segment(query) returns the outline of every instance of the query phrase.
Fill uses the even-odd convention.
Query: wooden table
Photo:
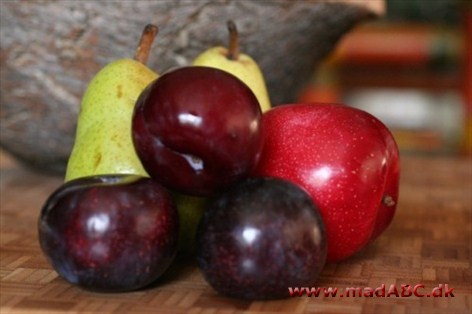
[[[454,297],[433,298],[429,297],[339,297],[296,297],[278,301],[262,302],[242,301],[218,296],[206,283],[192,261],[182,261],[175,264],[165,276],[153,287],[144,291],[116,294],[105,294],[88,292],[69,284],[57,276],[43,256],[38,245],[36,223],[40,208],[48,195],[61,184],[62,178],[38,174],[21,167],[2,153],[1,158],[1,248],[0,267],[1,289],[1,313],[47,313],[62,312],[133,313],[137,312],[170,313],[354,313],[470,313],[472,306],[471,238],[472,226],[472,160],[459,158],[402,156],[402,168],[401,195],[397,214],[390,228],[376,241],[359,254],[339,264],[327,264],[317,284],[321,287],[337,287],[341,291],[347,287],[377,287],[384,283],[388,289],[391,284],[396,284],[400,294],[402,284],[423,284],[425,288],[418,291],[424,294],[440,284],[446,284],[454,289]]]

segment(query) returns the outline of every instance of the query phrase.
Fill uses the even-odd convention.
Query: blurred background
[[[110,61],[132,55],[144,24],[149,22],[159,25],[160,31],[147,65],[160,73],[173,67],[187,64],[206,48],[227,43],[226,21],[230,18],[236,21],[240,35],[241,50],[254,58],[263,70],[273,105],[291,102],[337,102],[364,109],[381,119],[392,131],[403,154],[435,156],[472,156],[472,0],[308,0],[260,1],[256,0],[144,1],[52,1],[0,1],[0,148],[32,168],[59,174],[63,173],[74,142],[77,118],[83,93],[90,79]]]
[[[311,80],[299,95],[299,100],[307,102],[340,102],[363,109],[380,118],[392,131],[403,153],[446,155],[465,155],[472,156],[472,47],[472,18],[471,1],[453,0],[386,0],[386,12],[384,16],[374,21],[361,24],[342,38],[333,52],[317,68]]]

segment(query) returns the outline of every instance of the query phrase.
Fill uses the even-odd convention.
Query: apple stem
[[[390,207],[391,207],[395,205],[395,201],[393,199],[390,195],[387,194],[383,196],[382,203],[387,206]]]
[[[153,42],[159,31],[158,27],[152,24],[147,24],[144,29],[141,36],[140,40],[135,52],[134,59],[139,62],[143,64],[147,63],[151,47]]]
[[[228,55],[228,59],[233,60],[237,60],[239,57],[239,37],[237,28],[235,23],[231,20],[230,19],[227,23],[227,27],[229,32],[229,40]]]

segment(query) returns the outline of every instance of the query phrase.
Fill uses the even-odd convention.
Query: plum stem
[[[228,59],[233,60],[238,60],[239,56],[239,36],[237,28],[235,23],[231,20],[227,21],[227,26],[229,34],[229,40],[228,55]]]
[[[158,27],[152,24],[147,24],[143,30],[140,40],[135,52],[134,59],[139,62],[143,64],[147,63],[151,47],[153,42],[159,31]]]

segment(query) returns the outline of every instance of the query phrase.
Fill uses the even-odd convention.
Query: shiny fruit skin
[[[273,178],[252,178],[239,182],[226,191],[212,199],[199,224],[197,234],[197,262],[205,278],[216,291],[227,296],[245,299],[275,299],[289,297],[288,287],[305,286],[313,286],[325,263],[327,251],[325,229],[317,209],[308,194],[296,185],[284,180]]]
[[[286,179],[304,188],[311,196],[320,209],[326,228],[328,240],[328,261],[340,261],[356,253],[382,233],[392,221],[398,200],[399,177],[400,173],[398,148],[389,130],[377,119],[364,111],[340,105],[316,104],[289,104],[279,106],[264,114],[263,120],[264,148],[259,165],[253,174],[257,176],[272,176]]]
[[[150,179],[133,175],[103,175],[72,180],[58,188],[49,198],[42,209],[38,223],[40,245],[43,252],[55,270],[69,283],[94,291],[111,292],[127,291],[139,289],[155,281],[168,267],[176,256],[178,233],[178,214],[170,195],[163,187]]]
[[[151,177],[171,189],[184,194],[199,196],[207,196],[228,186],[235,181],[248,175],[255,167],[259,159],[262,146],[262,136],[260,130],[261,111],[255,95],[244,83],[234,76],[222,70],[206,67],[189,66],[173,70],[164,74],[145,89],[137,101],[133,118],[132,132],[134,145],[144,167]]]

